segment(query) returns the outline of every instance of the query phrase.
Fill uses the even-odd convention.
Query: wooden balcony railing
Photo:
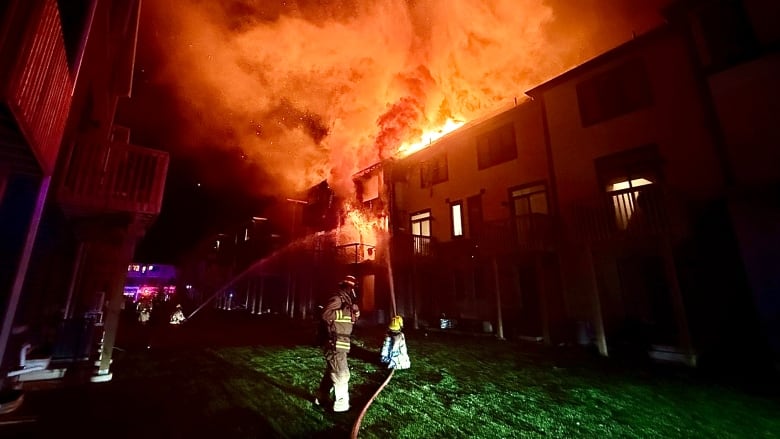
[[[65,211],[74,216],[89,215],[116,212],[125,212],[152,215],[156,215],[160,212],[169,159],[168,153],[161,151],[122,143],[86,141],[76,145],[68,163],[58,191],[58,199]]]
[[[14,130],[20,132],[44,174],[51,174],[55,166],[72,101],[71,94],[73,87],[67,60],[57,0],[32,1],[12,0],[5,8],[6,17],[0,17],[0,33],[5,37],[0,40],[0,57],[3,65],[0,69],[0,100],[4,108],[2,113],[10,114]]]
[[[403,260],[407,260],[416,259],[414,260],[426,259],[435,256],[436,245],[433,237],[418,236],[396,231],[392,238],[392,253]]]
[[[481,235],[478,240],[482,249],[487,252],[492,253],[523,251],[553,251],[557,245],[557,231],[555,218],[545,214],[532,214],[528,215],[518,216],[513,219],[507,220],[488,221],[483,224]]]
[[[645,186],[627,191],[620,191],[597,198],[578,203],[572,206],[573,238],[578,241],[594,242],[633,239],[660,236],[669,232],[670,217],[671,211],[668,197],[660,187]]]
[[[358,264],[364,262],[376,260],[376,247],[373,245],[357,243],[352,243],[338,246],[336,248],[338,260],[344,263],[351,264]]]

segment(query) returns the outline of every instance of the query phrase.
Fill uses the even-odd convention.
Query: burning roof
[[[142,39],[157,48],[157,57],[164,61],[149,75],[155,83],[174,88],[187,124],[178,130],[179,147],[196,149],[205,144],[239,148],[268,175],[268,184],[258,185],[258,193],[298,192],[326,179],[334,190],[344,194],[352,190],[351,178],[356,171],[376,162],[425,147],[435,139],[493,109],[509,105],[531,87],[602,50],[630,38],[632,30],[643,30],[659,19],[656,10],[665,0],[643,2],[586,0],[578,3],[561,0],[438,0],[392,1],[234,0],[222,2],[152,0],[145,3]]]

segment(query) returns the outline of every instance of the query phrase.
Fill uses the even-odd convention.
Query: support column
[[[588,245],[585,250],[588,268],[590,272],[590,276],[592,284],[592,295],[593,317],[595,320],[596,343],[600,354],[604,356],[608,356],[608,350],[606,340],[600,297],[595,264],[591,248]]]
[[[494,255],[492,259],[493,271],[494,275],[495,287],[496,300],[497,318],[497,332],[496,334],[498,339],[504,340],[503,322],[502,309],[501,297],[500,280],[498,262],[498,257]]]
[[[127,265],[132,260],[137,240],[137,236],[135,224],[131,223],[124,232],[123,240],[119,251],[114,261],[115,271],[104,309],[105,309],[103,337],[101,344],[101,350],[96,373],[89,379],[93,382],[106,382],[112,379],[110,368],[120,317],[123,300],[124,283],[126,279]]]

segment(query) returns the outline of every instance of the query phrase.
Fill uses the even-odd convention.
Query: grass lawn
[[[666,367],[632,366],[570,348],[553,348],[486,337],[466,337],[447,334],[406,331],[412,365],[411,369],[398,371],[370,407],[362,421],[359,438],[766,438],[780,437],[780,400],[776,396],[759,396],[731,386],[697,378],[691,370]],[[266,341],[216,346],[206,335],[202,342],[179,346],[169,342],[166,348],[128,350],[116,356],[113,382],[48,395],[82,408],[77,413],[89,412],[95,431],[111,430],[113,437],[187,437],[242,438],[265,437],[312,438],[348,437],[358,413],[389,373],[377,364],[382,331],[359,327],[350,358],[352,411],[333,415],[312,403],[312,395],[325,365],[320,350],[303,341],[309,336],[302,332],[297,341],[273,342],[274,330],[266,331]],[[42,422],[58,426],[59,431],[84,427],[81,415],[63,413],[42,418]]]

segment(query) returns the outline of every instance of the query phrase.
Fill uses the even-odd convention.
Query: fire
[[[241,150],[242,162],[258,167],[247,184],[267,193],[298,192],[326,178],[343,191],[350,187],[350,177],[358,170],[389,157],[411,155],[465,123],[479,118],[499,104],[524,96],[526,90],[610,48],[660,21],[657,8],[671,0],[573,2],[564,0],[400,0],[380,1],[328,0],[314,1],[184,0],[177,2],[157,0],[144,3],[138,65],[149,64],[141,78],[156,90],[171,90],[179,100],[164,141],[184,153],[218,145]],[[211,181],[224,182],[223,167],[213,167]]]
[[[379,232],[387,230],[387,218],[385,215],[375,216],[363,211],[356,207],[351,205],[346,205],[347,210],[344,223],[341,227],[339,232],[339,244],[353,244],[355,243],[375,248],[378,242]]]
[[[397,155],[400,157],[405,157],[423,149],[450,133],[464,125],[464,122],[459,120],[447,119],[447,121],[440,127],[436,129],[425,131],[418,142],[414,143],[405,142],[399,147]]]

